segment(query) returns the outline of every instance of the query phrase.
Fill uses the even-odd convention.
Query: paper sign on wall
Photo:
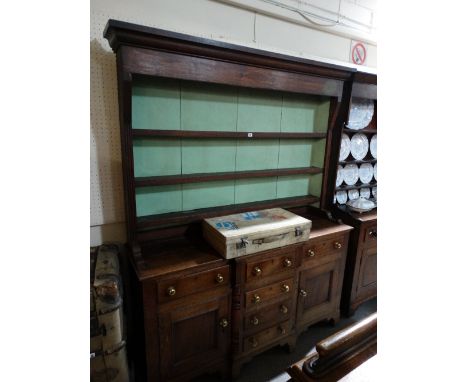
[[[367,53],[367,48],[365,44],[361,42],[357,41],[351,41],[351,45],[350,56],[352,62],[357,65],[363,65],[366,63]]]

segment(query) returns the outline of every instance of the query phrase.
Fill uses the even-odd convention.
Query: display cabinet
[[[337,319],[346,250],[350,226],[331,222],[333,206],[329,199],[333,196],[337,163],[335,154],[348,113],[355,69],[243,47],[113,20],[109,20],[104,33],[117,57],[119,103],[127,236],[133,268],[131,294],[129,349],[137,380],[160,381],[183,381],[211,371],[225,376],[255,354],[277,344],[286,343],[294,346],[297,322],[302,330],[321,319]],[[307,243],[226,261],[203,241],[200,226],[203,218],[281,206],[313,220],[314,237]]]
[[[354,155],[350,147],[351,152],[346,157],[347,149],[338,154],[343,160],[339,162],[338,171],[342,171],[351,165],[358,169],[358,180],[348,175],[348,182],[344,179],[340,180],[339,173],[336,173],[333,215],[338,219],[355,228],[351,234],[342,294],[342,310],[347,315],[352,315],[357,307],[362,303],[377,296],[377,79],[376,75],[357,72],[355,76],[352,93],[351,106],[348,122],[352,119],[353,105],[371,105],[372,111],[372,116],[368,116],[370,122],[357,123],[357,128],[351,129],[344,125],[342,134],[342,144],[346,137],[365,137],[361,142],[367,142],[362,149],[356,146]],[[375,208],[370,211],[360,213],[348,207],[347,200],[362,197],[375,202]],[[372,171],[362,171],[365,166],[372,167]],[[340,192],[343,197],[340,201]]]

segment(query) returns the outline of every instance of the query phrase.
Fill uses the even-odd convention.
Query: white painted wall
[[[353,66],[350,62],[350,48],[352,40],[365,41],[367,46],[367,70],[375,70],[377,65],[376,54],[376,0],[162,0],[91,0],[91,29],[90,33],[91,47],[91,160],[90,164],[91,178],[91,245],[97,245],[105,241],[125,241],[123,194],[121,168],[115,57],[102,35],[107,20],[111,18],[261,49],[334,63]]]

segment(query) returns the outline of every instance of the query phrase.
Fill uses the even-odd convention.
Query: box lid
[[[224,216],[207,219],[204,221],[226,238],[244,236],[261,231],[278,229],[292,227],[301,226],[305,224],[311,224],[311,221],[281,208],[273,208],[264,210],[248,212]]]

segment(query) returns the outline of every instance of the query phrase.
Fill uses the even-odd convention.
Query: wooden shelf
[[[367,128],[359,130],[355,130],[347,128],[343,128],[343,132],[346,133],[352,134],[355,133],[374,134],[378,133],[377,132],[377,129],[367,129]]]
[[[348,160],[340,161],[339,163],[340,165],[353,164],[358,164],[369,163],[373,164],[377,162],[377,159],[364,159],[362,160]]]
[[[342,185],[338,187],[335,188],[336,191],[348,190],[352,189],[356,189],[367,188],[365,187],[371,188],[375,186],[377,186],[377,182],[371,182],[367,184],[362,184],[362,183],[354,185]]]
[[[247,132],[225,131],[203,131],[181,130],[161,130],[139,129],[132,129],[132,137],[159,138],[199,138],[222,139],[322,139],[327,137],[327,133],[321,133],[317,132],[309,133],[297,133],[275,132]]]
[[[275,169],[261,170],[214,173],[200,173],[165,176],[143,177],[135,178],[135,186],[138,187],[157,186],[201,182],[220,181],[224,180],[247,179],[269,177],[308,174],[318,174],[323,172],[323,169],[318,167],[306,167],[302,168],[297,168]]]
[[[312,195],[304,196],[284,198],[246,203],[241,204],[207,208],[182,212],[177,212],[139,217],[137,219],[137,229],[140,230],[166,225],[178,224],[182,223],[187,224],[207,218],[244,212],[248,211],[265,209],[277,207],[288,208],[308,205],[320,201],[319,197]]]

